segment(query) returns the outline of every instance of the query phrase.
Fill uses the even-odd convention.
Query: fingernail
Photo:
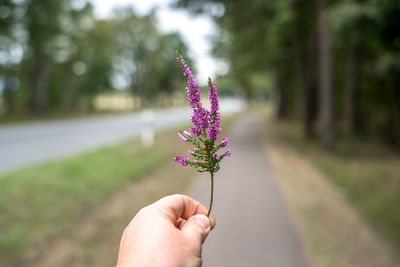
[[[195,216],[195,222],[199,225],[205,230],[210,227],[210,222],[208,217],[202,214],[199,214]]]

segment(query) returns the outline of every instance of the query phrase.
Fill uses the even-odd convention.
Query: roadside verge
[[[356,266],[371,267],[390,267],[399,266],[394,256],[390,253],[390,249],[376,234],[359,215],[355,210],[328,181],[326,177],[311,163],[309,159],[286,144],[276,139],[266,127],[271,127],[272,123],[268,121],[264,123],[265,151],[277,178],[277,182],[287,202],[314,266],[329,267],[337,266],[346,267]]]

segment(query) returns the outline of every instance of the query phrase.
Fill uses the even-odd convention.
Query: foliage
[[[399,19],[400,5],[398,0],[362,0],[307,0],[303,1],[295,0],[269,1],[258,0],[244,1],[212,0],[178,0],[176,5],[197,12],[211,14],[214,9],[225,10],[213,18],[220,27],[220,36],[215,43],[214,54],[230,62],[230,71],[227,75],[234,85],[250,99],[260,95],[252,90],[257,86],[267,92],[273,88],[271,96],[276,104],[277,116],[282,119],[293,118],[301,119],[305,135],[310,138],[318,136],[323,139],[330,135],[352,136],[357,135],[376,135],[400,148],[400,74]],[[270,77],[272,79],[257,79],[254,84],[254,75]],[[332,144],[333,139],[328,137],[328,143]]]
[[[142,99],[142,103],[146,104],[156,101],[160,95],[164,96],[169,95],[183,83],[183,79],[174,75],[178,68],[171,57],[177,49],[187,53],[186,45],[178,33],[163,34],[157,29],[154,12],[144,16],[137,16],[131,8],[116,9],[113,17],[106,19],[99,19],[94,16],[93,7],[90,2],[84,1],[77,6],[77,1],[67,0],[56,1],[46,0],[25,1],[2,1],[0,5],[0,58],[0,85],[7,112],[11,114],[22,113],[46,113],[54,111],[65,111],[80,109],[86,110],[91,108],[93,97],[102,92],[116,90],[129,92]]]

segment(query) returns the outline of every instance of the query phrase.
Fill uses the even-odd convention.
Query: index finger
[[[154,203],[154,205],[162,208],[166,211],[165,215],[173,222],[180,218],[186,220],[192,216],[198,214],[202,214],[207,216],[208,209],[204,207],[201,203],[187,196],[183,195],[176,194],[176,195],[167,196]],[[213,228],[215,224],[215,219],[210,215],[211,228]]]

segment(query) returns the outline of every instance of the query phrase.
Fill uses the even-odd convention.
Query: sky
[[[156,14],[160,30],[165,33],[176,31],[180,32],[189,47],[190,56],[194,58],[196,65],[198,82],[202,84],[206,83],[208,77],[214,78],[219,73],[224,73],[226,70],[226,66],[223,62],[213,59],[210,52],[212,47],[211,37],[217,34],[217,27],[210,16],[200,15],[193,15],[182,9],[172,9],[169,5],[173,0],[99,0],[90,0],[94,5],[95,9],[95,13],[98,17],[105,18],[111,15],[113,8],[123,6],[132,5],[139,15],[143,15],[149,12],[154,7],[158,8]]]

